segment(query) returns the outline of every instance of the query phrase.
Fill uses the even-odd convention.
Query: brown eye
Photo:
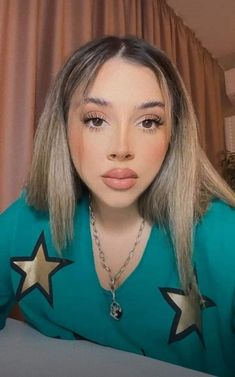
[[[90,120],[93,126],[98,127],[102,126],[103,122],[103,119],[96,117],[98,118],[93,118]]]
[[[140,123],[142,123],[142,127],[146,129],[153,129],[158,127],[163,124],[162,119],[160,117],[156,117],[154,118],[147,118]]]
[[[105,120],[99,117],[91,116],[89,116],[87,117],[83,120],[84,124],[90,128],[97,128],[97,129],[101,127],[102,126],[103,126],[104,121]]]
[[[143,121],[142,124],[144,128],[151,128],[153,125],[154,121],[151,119],[147,119]]]

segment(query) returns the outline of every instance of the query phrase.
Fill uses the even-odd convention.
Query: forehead
[[[121,111],[126,109],[138,107],[145,102],[155,102],[162,103],[166,109],[166,103],[165,89],[163,94],[156,75],[154,71],[147,67],[120,57],[115,57],[110,59],[101,66],[87,88],[84,91],[81,86],[77,87],[77,88],[72,96],[69,108],[69,111],[80,107],[80,105],[84,105],[84,100],[91,97],[100,99],[112,104],[114,106],[116,105],[117,109]]]
[[[149,68],[144,66],[119,57],[116,57],[109,60],[101,66],[87,93],[90,96],[97,96],[119,100],[123,99],[123,101],[133,102],[143,98],[148,99],[156,99],[163,102],[163,95],[161,90],[155,73]]]

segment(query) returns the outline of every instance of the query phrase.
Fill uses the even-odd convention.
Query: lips
[[[102,179],[106,186],[113,189],[118,190],[125,190],[129,189],[135,185],[138,177],[136,173],[133,170],[129,169],[123,169],[118,168],[107,171],[102,177]]]
[[[134,178],[138,178],[137,173],[132,170],[127,168],[123,169],[119,168],[115,168],[115,169],[110,170],[103,175],[104,178],[110,178],[121,179]]]

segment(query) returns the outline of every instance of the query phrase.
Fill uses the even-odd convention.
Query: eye
[[[85,123],[89,123],[93,126],[95,127],[99,127],[102,126],[103,122],[103,119],[97,117],[95,118],[90,118],[90,119],[88,118],[86,122],[85,120]]]
[[[163,125],[163,121],[160,116],[156,116],[152,117],[147,117],[142,121],[141,122],[142,127],[147,130],[153,129],[152,130],[157,128],[161,125]]]
[[[105,120],[99,116],[95,115],[88,115],[83,118],[83,123],[88,127],[92,129],[96,129],[97,130],[102,127]]]

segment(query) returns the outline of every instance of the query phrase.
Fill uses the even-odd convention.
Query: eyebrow
[[[150,100],[142,103],[139,105],[134,107],[141,110],[142,109],[147,109],[157,107],[164,108],[165,106],[163,102],[154,100]],[[111,102],[109,102],[102,98],[92,97],[87,97],[83,100],[85,104],[91,103],[102,106],[106,106],[110,107],[112,106]]]

